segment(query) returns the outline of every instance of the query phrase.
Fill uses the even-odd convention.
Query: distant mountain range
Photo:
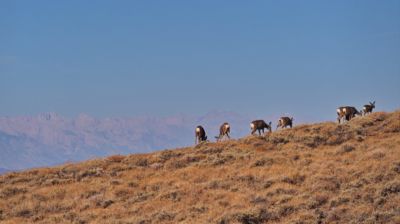
[[[200,117],[178,115],[161,118],[148,116],[125,118],[120,117],[114,118],[94,118],[84,113],[74,118],[67,118],[54,113],[45,113],[34,116],[0,117],[0,167],[5,169],[14,170],[53,165],[71,161],[78,161],[96,157],[116,154],[143,153],[168,148],[181,147],[194,144],[194,127],[199,124],[204,126],[209,137],[212,141],[218,133],[219,125],[226,121],[231,123],[233,137],[243,136],[249,133],[249,125],[250,119],[236,113],[215,111]]]
[[[0,168],[0,174],[2,174],[10,171],[11,170],[3,169],[5,168]]]

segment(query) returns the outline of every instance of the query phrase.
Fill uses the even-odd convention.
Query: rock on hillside
[[[303,125],[290,129],[278,131],[262,137],[249,137],[217,143],[203,143],[198,146],[138,155],[122,156],[118,155],[74,164],[68,164],[51,168],[33,169],[28,171],[10,173],[0,176],[0,222],[5,223],[270,223],[400,223],[400,111],[390,113],[377,112],[365,117],[356,118],[344,125],[339,125],[329,122],[310,125]]]

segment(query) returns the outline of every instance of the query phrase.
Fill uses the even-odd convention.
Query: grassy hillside
[[[7,223],[180,223],[400,223],[400,111],[390,113],[377,112],[366,117],[359,117],[343,125],[338,125],[332,122],[308,125],[300,125],[290,129],[278,131],[263,137],[250,136],[245,138],[217,143],[205,143],[195,147],[162,151],[150,154],[123,156],[116,156],[50,168],[35,169],[18,173],[10,173],[0,176],[0,223]]]

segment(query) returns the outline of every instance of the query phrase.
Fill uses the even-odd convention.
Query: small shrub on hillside
[[[182,197],[183,193],[179,191],[171,191],[173,192],[169,192],[161,196],[162,199],[165,199],[173,201],[180,201]]]
[[[340,206],[341,205],[346,204],[350,202],[350,199],[346,197],[337,197],[339,198],[335,199],[330,202],[330,206],[331,208]]]
[[[295,161],[299,160],[300,158],[300,156],[298,155],[294,155],[293,157],[292,155],[292,160]]]
[[[276,220],[279,218],[273,213],[269,212],[265,209],[259,209],[257,210],[245,212],[241,212],[239,213],[226,215],[217,222],[220,224],[236,223],[238,222],[244,224],[259,224],[264,223],[270,220]]]
[[[268,180],[264,182],[263,187],[264,188],[266,189],[267,188],[271,187],[274,183],[274,181],[270,180]]]
[[[394,171],[399,174],[400,174],[400,162],[396,162],[393,167],[393,171]]]
[[[208,182],[207,188],[210,189],[220,189],[229,190],[232,185],[231,183],[226,181],[220,180],[214,180],[209,183]]]
[[[135,163],[136,166],[145,167],[147,167],[149,164],[148,160],[145,158],[140,158],[136,160]]]
[[[253,196],[250,201],[250,203],[255,204],[264,204],[268,201],[267,200],[265,197],[261,197],[259,196],[255,197]]]
[[[173,158],[176,158],[182,156],[182,153],[180,152],[175,152],[172,150],[167,150],[163,152],[157,157],[159,158],[161,162],[164,162],[169,160]]]
[[[271,197],[275,195],[294,195],[298,192],[294,189],[289,189],[281,188],[277,188],[277,189],[271,192],[268,192],[267,195],[269,197]]]
[[[112,200],[104,200],[106,201],[101,201],[95,205],[102,207],[102,208],[106,208],[113,204],[115,202]]]
[[[0,198],[6,198],[17,195],[18,194],[22,194],[27,192],[28,191],[24,188],[10,187],[9,187],[7,188],[6,188],[1,191],[0,192]]]
[[[92,177],[98,177],[102,176],[104,172],[103,173],[103,169],[99,168],[94,168],[86,170],[80,172],[76,175],[77,181],[80,181],[85,178]]]
[[[268,166],[271,166],[273,163],[273,159],[269,158],[262,158],[264,159],[260,159],[255,162],[250,166],[252,167]]]
[[[296,174],[292,176],[287,176],[282,179],[283,182],[288,183],[294,185],[300,185],[304,182],[305,178],[305,176],[304,175]]]
[[[372,158],[376,160],[380,160],[384,158],[385,157],[385,153],[383,152],[376,152],[372,154]]]
[[[99,194],[101,193],[95,190],[89,190],[89,191],[82,193],[80,196],[81,199],[87,199]]]
[[[126,189],[119,189],[114,192],[114,196],[118,198],[124,198],[129,196],[130,195],[130,191]]]
[[[320,195],[317,195],[313,198],[312,199],[309,204],[309,208],[311,209],[315,209],[327,203],[329,198],[327,195],[323,195],[319,194]]]
[[[351,145],[347,144],[346,144],[342,146],[341,146],[337,152],[337,154],[341,154],[350,152],[356,149],[355,148],[355,147]]]
[[[135,182],[129,182],[128,185],[128,187],[132,188],[136,188],[139,187],[139,184]]]
[[[256,178],[252,175],[246,175],[244,176],[239,176],[236,178],[238,181],[247,183],[252,184],[256,181]]]
[[[129,200],[130,203],[134,203],[141,202],[145,201],[153,197],[154,195],[154,193],[150,193],[140,192],[138,193]]]
[[[20,217],[27,218],[31,217],[33,214],[32,215],[32,210],[26,208],[22,208],[24,209],[17,210],[15,214],[16,217]]]
[[[287,216],[293,213],[297,210],[294,206],[286,205],[283,206],[278,209],[278,214],[280,219],[281,218]]]
[[[373,215],[373,219],[374,223],[392,223],[393,219],[393,216],[394,218],[395,214],[393,214],[388,211],[384,212],[375,212]]]
[[[118,155],[114,155],[109,157],[108,156],[107,161],[115,163],[120,163],[125,157],[126,156]]]
[[[157,213],[153,216],[157,219],[156,220],[163,222],[166,221],[170,221],[174,220],[174,219],[176,216],[176,214],[174,213],[163,211]]]
[[[185,158],[186,162],[191,163],[198,162],[205,157],[199,156],[188,156],[186,157]]]
[[[325,144],[326,140],[323,136],[317,135],[313,135],[309,136],[304,136],[296,140],[302,143],[306,146],[310,148],[315,148],[321,145]]]
[[[201,214],[206,212],[207,210],[208,212],[208,208],[204,206],[195,206],[190,208],[190,212],[198,213]]]
[[[383,196],[387,196],[391,194],[396,194],[400,193],[400,182],[395,182],[397,181],[393,182],[392,182],[385,185],[383,190],[381,191],[381,195]]]
[[[217,166],[222,165],[226,163],[235,159],[236,158],[232,155],[222,155],[218,154],[218,156],[211,161],[213,162],[211,162],[213,166]]]
[[[166,166],[167,168],[172,169],[180,169],[186,167],[188,165],[187,161],[183,159],[184,160],[174,160],[169,162]]]
[[[339,145],[347,141],[348,141],[353,138],[353,134],[349,132],[342,132],[340,133],[334,134],[330,136],[329,137],[326,141],[326,144],[331,145]]]
[[[40,194],[33,194],[31,198],[34,200],[36,200],[40,202],[44,202],[48,200],[48,197]]]

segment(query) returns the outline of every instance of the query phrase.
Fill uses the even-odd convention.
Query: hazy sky
[[[147,114],[161,116],[183,113],[188,114],[201,114],[214,110],[224,110],[257,116],[284,114],[289,114],[311,120],[335,119],[335,107],[350,104],[359,108],[370,100],[377,100],[377,110],[393,110],[400,107],[400,1],[211,1],[0,1],[0,117],[53,111],[70,117],[83,112],[100,117],[109,116],[133,116]]]

